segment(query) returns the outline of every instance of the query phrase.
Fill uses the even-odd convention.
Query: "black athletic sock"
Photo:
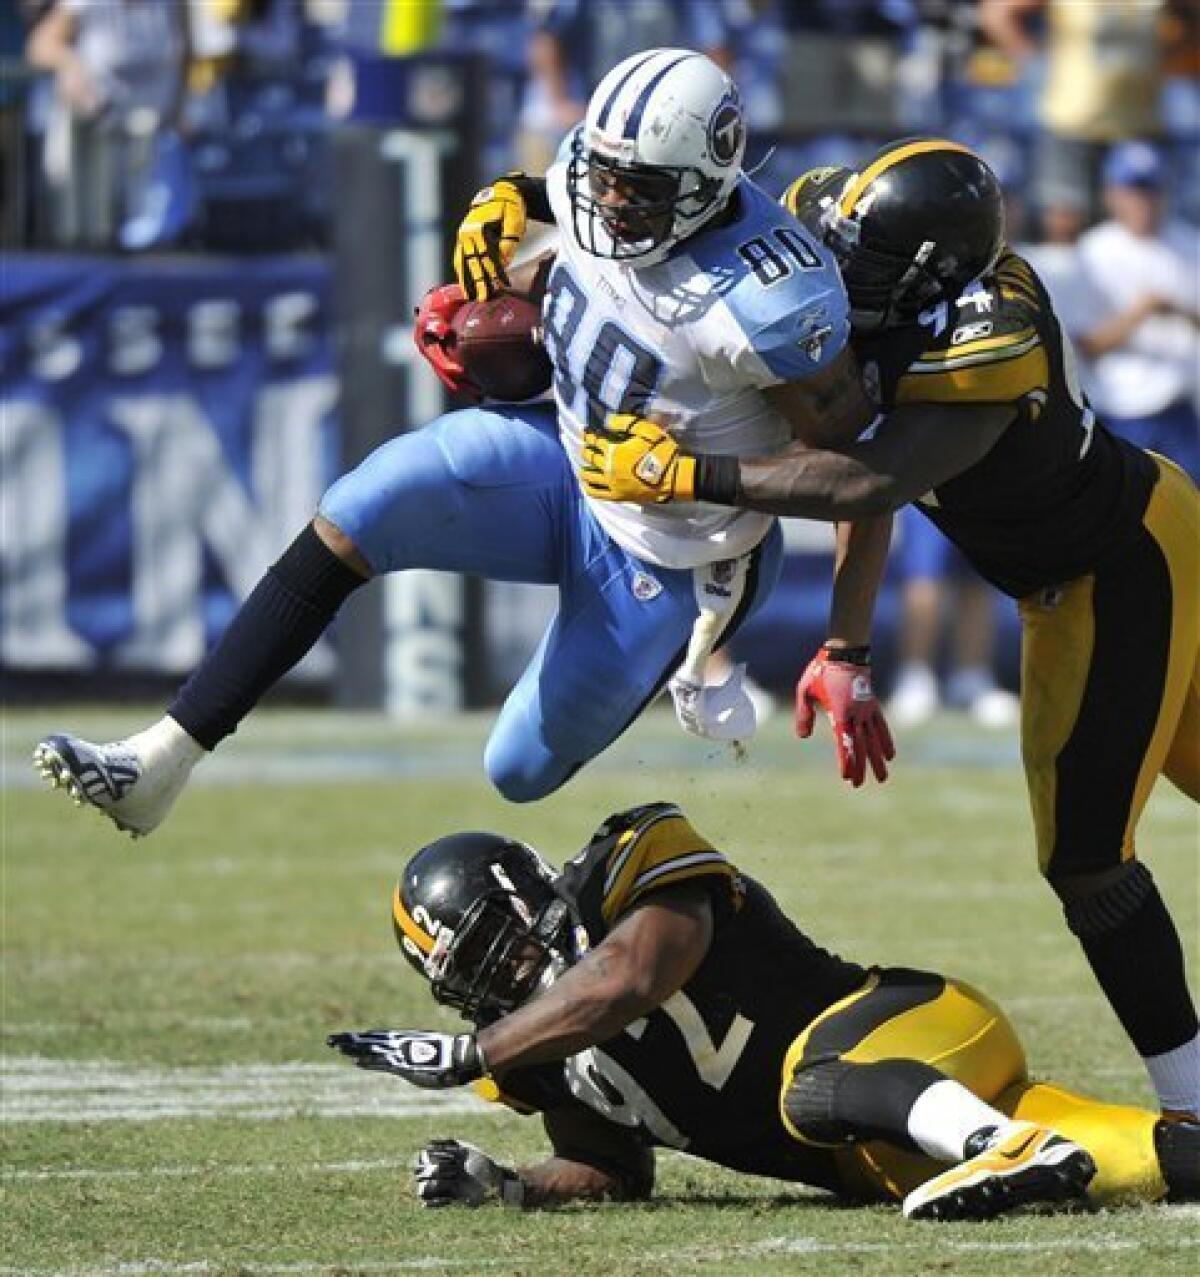
[[[785,1098],[785,1107],[791,1121],[805,1136],[822,1143],[881,1139],[904,1149],[917,1150],[908,1128],[909,1116],[918,1098],[933,1085],[946,1080],[946,1074],[918,1060],[896,1059],[872,1063],[852,1063],[841,1060],[827,1061],[807,1067],[796,1074]]]
[[[202,747],[211,750],[235,728],[266,691],[286,673],[316,644],[351,591],[366,582],[323,543],[310,524],[269,570],[235,616],[218,643],[184,685],[167,711]]]
[[[1197,1013],[1187,985],[1182,946],[1175,926],[1148,869],[1140,862],[1135,862],[1123,877],[1096,894],[1067,902],[1064,909],[1068,924],[1079,939],[1094,974],[1130,1039],[1143,1057],[1161,1054],[1194,1039],[1198,1029]]]

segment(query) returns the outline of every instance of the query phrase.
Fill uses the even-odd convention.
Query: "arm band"
[[[552,225],[555,221],[548,195],[547,181],[543,178],[534,178],[520,172],[514,172],[505,175],[504,179],[512,184],[519,192],[525,204],[527,217],[537,222]]]
[[[714,504],[732,506],[737,505],[741,493],[740,474],[740,462],[736,456],[716,456],[704,454],[696,454],[695,495],[697,500]]]
[[[871,649],[869,645],[836,648],[824,647],[823,652],[826,660],[835,663],[843,663],[861,667],[871,666]]]

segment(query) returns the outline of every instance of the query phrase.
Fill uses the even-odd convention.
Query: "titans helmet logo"
[[[711,116],[708,127],[708,142],[710,153],[717,164],[728,166],[734,162],[740,150],[744,134],[744,124],[741,100],[735,91],[724,97]]]

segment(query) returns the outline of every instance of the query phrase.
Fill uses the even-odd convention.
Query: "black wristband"
[[[540,223],[554,224],[554,217],[549,199],[547,183],[544,178],[534,178],[517,171],[505,175],[504,180],[515,186],[525,203],[527,217]]]
[[[697,500],[714,504],[732,506],[737,504],[740,494],[740,463],[736,456],[717,456],[705,454],[696,454],[695,493]]]
[[[871,665],[871,649],[869,645],[862,645],[837,648],[824,647],[823,652],[827,661],[865,667]]]
[[[464,1033],[457,1036],[454,1041],[453,1056],[455,1074],[461,1083],[469,1082],[485,1075],[488,1070],[485,1058],[474,1033]]]

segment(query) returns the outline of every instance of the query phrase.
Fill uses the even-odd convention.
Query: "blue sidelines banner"
[[[236,259],[175,258],[142,260],[9,254],[0,273],[0,502],[3,512],[0,576],[0,662],[8,669],[109,669],[175,674],[191,670],[268,565],[309,518],[338,465],[337,384],[333,369],[329,264],[320,257]],[[328,652],[318,652],[308,672],[328,672]]]
[[[330,265],[322,257],[137,259],[11,255],[0,270],[0,665],[8,672],[62,670],[182,675],[194,667],[268,566],[309,518],[339,466],[340,440],[330,307]],[[830,530],[791,521],[783,580],[768,604],[737,639],[736,650],[762,681],[788,687],[825,632],[830,570]],[[515,680],[548,619],[549,603],[508,585],[488,591],[484,625],[494,688],[502,693]],[[419,660],[395,645],[394,662],[417,691],[445,662],[443,625],[423,594],[412,607]],[[893,653],[898,594],[890,580],[881,599],[875,638],[886,668]],[[1001,667],[1015,676],[1015,626],[1009,610],[1002,612]],[[331,652],[322,643],[299,671],[316,677],[332,674]]]

